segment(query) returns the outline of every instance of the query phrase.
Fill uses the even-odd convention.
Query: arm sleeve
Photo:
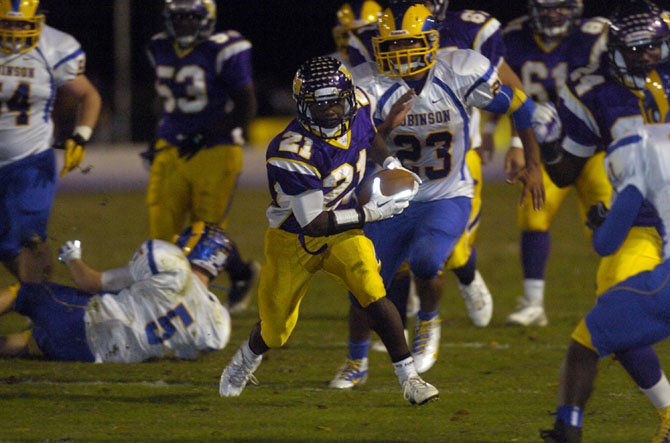
[[[617,251],[625,239],[638,214],[644,198],[641,193],[635,186],[629,185],[617,196],[611,209],[602,225],[594,232],[592,242],[594,248],[597,253],[602,256],[610,255]]]
[[[323,210],[324,197],[322,190],[311,190],[296,196],[289,196],[291,209],[301,227],[305,227],[319,215]]]
[[[129,286],[134,282],[134,280],[129,266],[124,266],[124,267],[108,270],[101,273],[101,283],[102,291],[109,292],[116,292]]]

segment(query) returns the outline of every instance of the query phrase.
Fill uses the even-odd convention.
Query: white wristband
[[[78,135],[85,141],[89,141],[92,135],[92,133],[93,129],[91,127],[82,125],[82,126],[76,126],[73,132],[73,135]]]
[[[523,144],[519,136],[513,136],[510,141],[510,147],[518,149],[523,149]]]

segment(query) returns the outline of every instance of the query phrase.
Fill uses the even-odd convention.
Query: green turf
[[[386,355],[372,353],[368,383],[350,392],[332,391],[326,385],[345,356],[347,299],[343,288],[321,275],[316,278],[302,307],[300,322],[284,350],[271,350],[256,374],[261,384],[247,388],[240,398],[223,399],[218,396],[218,380],[222,369],[247,334],[256,317],[255,305],[234,319],[230,347],[194,362],[163,361],[129,365],[56,363],[37,360],[0,360],[0,440],[217,441],[360,441],[539,442],[538,429],[551,426],[559,366],[572,328],[592,304],[597,258],[586,242],[577,215],[574,197],[569,196],[553,228],[553,246],[547,277],[547,310],[551,324],[546,328],[505,328],[504,322],[522,288],[514,207],[518,194],[516,187],[489,184],[485,189],[484,213],[478,241],[479,267],[495,298],[493,323],[486,329],[474,329],[469,323],[453,277],[448,274],[441,314],[445,322],[439,363],[424,376],[441,390],[440,400],[422,407],[411,407],[404,400]],[[71,238],[82,239],[85,259],[96,268],[114,267],[126,262],[146,233],[146,211],[141,193],[107,195],[59,195],[50,228],[54,247]],[[650,440],[658,422],[654,411],[617,364],[604,360],[596,389],[585,418],[585,442],[637,442]],[[261,258],[267,196],[265,191],[241,191],[235,200],[230,231],[246,257]],[[0,318],[0,333],[12,332],[26,324],[14,314]],[[9,275],[0,270],[0,285],[11,283]],[[67,275],[59,264],[56,277],[66,283]],[[658,346],[666,367],[668,345]]]

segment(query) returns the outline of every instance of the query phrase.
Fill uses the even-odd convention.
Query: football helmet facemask
[[[638,90],[644,88],[647,74],[659,64],[667,62],[670,58],[670,14],[662,10],[649,0],[628,0],[618,6],[610,17],[608,41],[608,58],[613,73],[617,79],[627,87]]]
[[[332,32],[337,51],[344,57],[347,58],[347,49],[350,31],[369,24],[376,22],[382,9],[378,2],[374,0],[357,0],[345,3],[337,10],[337,24],[333,27]]]
[[[323,139],[331,139],[340,137],[348,131],[357,108],[353,81],[351,75],[341,62],[331,57],[315,57],[302,64],[295,74],[293,82],[293,96],[297,104],[298,119],[309,131]],[[314,115],[312,107],[321,106],[325,107],[336,104],[341,104],[343,109],[342,113],[324,120]]]
[[[567,35],[572,28],[578,21],[581,17],[583,10],[583,4],[582,0],[528,0],[528,11],[530,18],[530,24],[534,32],[542,38],[554,38]]]
[[[209,273],[212,279],[216,278],[224,269],[229,256],[233,253],[236,247],[234,243],[227,235],[221,227],[215,224],[200,221],[194,223],[181,232],[174,242],[184,253],[189,262],[193,265],[204,270]]]
[[[434,64],[439,42],[439,33],[436,28],[436,20],[430,11],[422,4],[402,2],[384,10],[379,20],[379,36],[372,39],[374,53],[380,72],[391,77],[405,77],[423,72],[431,68]]]
[[[216,22],[216,3],[212,0],[166,0],[163,13],[167,32],[176,41],[177,45],[183,48],[191,47],[198,42],[206,39],[213,33]]]
[[[6,53],[23,53],[29,51],[38,44],[39,38],[44,25],[45,19],[44,15],[39,11],[39,0],[22,0],[18,1],[6,0],[0,0],[0,51]]]

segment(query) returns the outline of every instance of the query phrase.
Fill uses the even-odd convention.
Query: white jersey
[[[85,316],[87,339],[96,362],[137,362],[152,358],[167,357],[194,359],[199,351],[219,350],[225,347],[230,337],[230,317],[227,310],[219,301],[192,272],[188,261],[178,246],[159,240],[151,240],[145,242],[136,252],[128,265],[134,282],[128,287],[115,294],[105,293],[92,297],[88,304]]]
[[[389,151],[400,159],[405,167],[417,173],[423,181],[414,200],[427,201],[462,196],[473,197],[473,181],[465,160],[465,154],[471,147],[471,115],[474,108],[483,108],[490,103],[495,94],[495,88],[499,87],[497,72],[488,59],[475,51],[465,49],[450,51],[439,56],[435,65],[430,69],[424,86],[420,93],[413,98],[413,105],[403,122],[390,133],[388,140]],[[378,124],[388,115],[393,104],[410,88],[404,80],[376,74],[360,81],[359,85],[369,94],[374,105],[374,119]]]
[[[85,56],[79,43],[71,36],[46,25],[41,34],[38,45],[30,51],[20,54],[12,54],[0,53],[0,129],[0,167],[13,162],[49,149],[52,143],[53,124],[51,117],[57,88],[85,71]]]
[[[615,192],[619,193],[631,185],[638,189],[644,198],[654,206],[663,225],[663,259],[670,259],[670,124],[646,125],[636,133],[616,140],[608,147],[605,164],[609,179]]]

